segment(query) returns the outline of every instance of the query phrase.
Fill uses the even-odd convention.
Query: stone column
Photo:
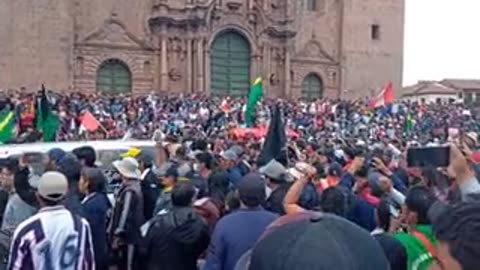
[[[155,46],[154,50],[153,74],[153,83],[154,91],[158,91],[160,88],[160,72],[159,74],[160,68],[160,49],[159,51],[160,42],[158,36],[155,36]]]
[[[168,75],[167,46],[167,39],[169,39],[165,36],[162,36],[161,39],[161,49],[160,47],[161,53],[161,64],[160,71],[161,83],[160,90],[163,91],[168,91],[168,79],[169,81]]]
[[[204,92],[205,91],[204,86],[204,73],[205,75],[204,66],[205,68],[204,61],[205,54],[204,45],[204,39],[205,38],[201,37],[197,40],[197,74],[197,87],[196,91],[200,92]]]
[[[292,95],[290,87],[291,87],[290,64],[290,50],[288,46],[285,49],[285,76],[285,88],[284,92],[287,97],[291,98],[290,94],[291,95]]]
[[[186,40],[187,60],[187,92],[190,93],[193,91],[193,83],[192,79],[193,75],[193,71],[192,66],[193,66],[192,47],[192,40],[191,38],[187,38]]]

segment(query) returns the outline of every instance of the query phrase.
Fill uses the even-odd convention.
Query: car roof
[[[70,142],[59,142],[45,143],[41,142],[37,143],[19,144],[4,145],[0,145],[0,158],[7,158],[13,156],[18,156],[27,153],[46,153],[50,150],[54,148],[59,148],[67,152],[70,152],[77,148],[84,146],[90,146],[97,151],[114,150],[127,150],[132,147],[137,147],[142,148],[155,146],[155,141],[127,140],[117,140],[113,141],[101,140],[99,141],[92,141]]]

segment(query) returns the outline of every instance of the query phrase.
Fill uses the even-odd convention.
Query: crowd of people
[[[253,133],[235,134],[229,131],[244,125],[244,102],[239,99],[219,99],[203,97],[162,97],[151,95],[144,97],[83,97],[77,94],[66,97],[50,95],[64,125],[57,139],[74,140],[78,134],[78,117],[87,109],[106,127],[98,132],[110,133],[109,120],[118,137],[152,138],[157,142],[154,149],[132,148],[112,163],[115,177],[107,179],[105,171],[97,167],[95,149],[85,146],[68,153],[58,148],[51,149],[42,164],[44,173],[35,173],[24,157],[7,159],[1,166],[0,210],[2,222],[0,245],[6,269],[117,269],[234,270],[319,269],[360,270],[382,269],[421,270],[426,269],[461,270],[475,269],[480,262],[480,248],[476,241],[480,231],[480,193],[477,124],[478,108],[461,104],[422,104],[400,103],[371,109],[367,101],[337,101],[293,102],[281,100],[264,100],[257,106],[255,127],[273,122],[272,111],[280,111],[288,138],[272,158],[266,159],[264,153],[268,139]],[[413,145],[449,145],[448,164],[444,167],[407,167],[406,150]],[[25,98],[13,95],[5,100],[4,106],[14,106],[24,125]],[[113,182],[121,183],[112,200],[107,187]]]
[[[87,139],[119,139],[123,138],[150,139],[156,134],[162,133],[178,135],[190,131],[201,132],[204,137],[220,136],[229,129],[246,125],[245,112],[247,100],[239,98],[218,98],[206,96],[160,95],[153,94],[142,96],[120,95],[115,96],[72,94],[64,95],[48,91],[47,97],[60,120],[60,125],[57,135],[57,141],[67,141]],[[270,99],[263,99],[256,108],[256,125],[266,125],[272,104],[282,103],[286,125],[309,141],[330,138],[333,134],[347,138],[355,138],[374,142],[384,137],[408,140],[428,141],[434,139],[441,140],[448,136],[448,129],[479,132],[480,128],[476,120],[480,114],[477,106],[451,103],[445,104],[427,104],[400,102],[379,108],[372,108],[367,98],[351,101],[321,99],[314,101],[293,101]],[[35,128],[36,93],[14,92],[0,92],[0,109],[14,110],[18,134],[12,142],[31,142],[39,139],[38,132]],[[82,117],[88,110],[100,123],[97,130],[90,132],[82,132]]]

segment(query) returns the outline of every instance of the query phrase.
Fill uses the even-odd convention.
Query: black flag
[[[273,159],[275,159],[281,163],[286,163],[286,146],[287,140],[286,138],[285,127],[282,120],[280,105],[276,105],[274,109],[273,113],[263,147],[257,162],[259,166],[263,166],[269,162]]]

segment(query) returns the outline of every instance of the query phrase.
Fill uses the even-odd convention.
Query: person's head
[[[340,178],[342,174],[342,166],[339,164],[335,162],[329,165],[327,171],[327,176],[331,177]]]
[[[178,168],[176,164],[170,163],[166,163],[161,167],[155,170],[155,173],[161,184],[166,188],[173,187],[177,181],[177,179],[179,176]]]
[[[66,154],[66,152],[59,148],[54,148],[49,151],[48,152],[48,157],[47,170],[56,170],[58,165],[58,163]]]
[[[225,207],[227,212],[231,212],[236,210],[240,208],[241,207],[241,203],[240,201],[238,192],[232,191],[231,191],[226,195],[225,200]]]
[[[139,164],[139,168],[142,172],[153,167],[154,158],[154,154],[144,150],[138,155],[137,159]]]
[[[427,187],[421,186],[417,186],[410,189],[407,195],[405,200],[406,208],[403,214],[404,222],[411,226],[420,225],[430,225],[431,222],[428,215],[428,212],[430,208],[436,200],[435,197]]]
[[[79,191],[83,194],[100,193],[105,192],[106,185],[107,181],[103,173],[100,169],[96,168],[89,168],[87,167],[82,170],[80,181],[79,184]]]
[[[390,228],[391,220],[392,216],[391,212],[392,206],[393,208],[392,201],[387,197],[383,197],[380,201],[375,213],[376,214],[375,219],[376,217],[377,226],[382,229],[386,232],[388,232]]]
[[[220,167],[223,169],[230,169],[234,167],[237,163],[238,157],[236,153],[235,152],[231,150],[228,150],[221,153],[220,158]]]
[[[247,208],[254,208],[260,206],[264,202],[266,197],[265,188],[265,184],[260,174],[251,173],[243,177],[243,178],[238,186],[238,191],[240,200],[243,206]]]
[[[284,269],[294,270],[319,269],[352,270],[377,269],[389,269],[389,263],[380,246],[370,234],[365,230],[343,218],[333,215],[319,212],[309,211],[295,214],[282,216],[271,224],[244,260],[239,261],[237,268],[243,270],[261,270]]]
[[[465,134],[464,133],[463,139],[464,143],[471,149],[476,149],[478,142],[478,137],[477,133],[473,132],[469,132]]]
[[[196,191],[194,186],[192,182],[190,181],[177,181],[173,186],[171,197],[172,205],[178,207],[187,207],[192,205],[192,204],[195,199]]]
[[[201,172],[207,170],[207,171],[211,171],[213,168],[214,162],[213,157],[210,153],[206,152],[201,152],[195,156],[196,161],[193,166],[195,171]]]
[[[480,247],[478,244],[480,240],[480,203],[463,203],[453,207],[449,207],[433,221],[433,232],[438,241],[437,250],[437,268],[443,270],[459,270],[476,269],[480,263]]]
[[[347,198],[345,193],[338,187],[330,187],[325,189],[322,194],[320,198],[320,205],[323,211],[323,212],[330,213],[340,216],[345,216],[347,208]]]
[[[136,159],[129,157],[125,158],[121,159],[123,160],[118,160],[113,162],[113,165],[121,177],[123,181],[133,180],[137,180],[141,178],[141,173],[139,169],[139,165]]]
[[[9,191],[13,189],[13,185],[14,177],[15,174],[18,169],[18,161],[14,159],[8,159],[6,162],[5,166],[1,168],[0,175],[0,181],[1,187],[5,190]]]
[[[285,167],[280,163],[274,159],[271,160],[271,161],[264,166],[259,169],[259,173],[260,173],[265,176],[268,181],[268,185],[271,187],[277,185],[287,182],[287,180],[290,180],[289,175]]]
[[[96,153],[93,147],[89,146],[84,146],[75,149],[72,151],[79,161],[81,162],[82,166],[91,167],[95,167],[96,157]]]
[[[82,166],[78,160],[74,155],[67,153],[64,157],[59,160],[57,164],[57,170],[61,173],[67,178],[69,183],[73,183],[77,184],[80,179],[80,177]]]
[[[43,174],[38,181],[38,185],[36,195],[38,201],[41,207],[43,207],[59,205],[65,197],[68,191],[68,183],[67,178],[63,174],[59,172],[50,171]]]

